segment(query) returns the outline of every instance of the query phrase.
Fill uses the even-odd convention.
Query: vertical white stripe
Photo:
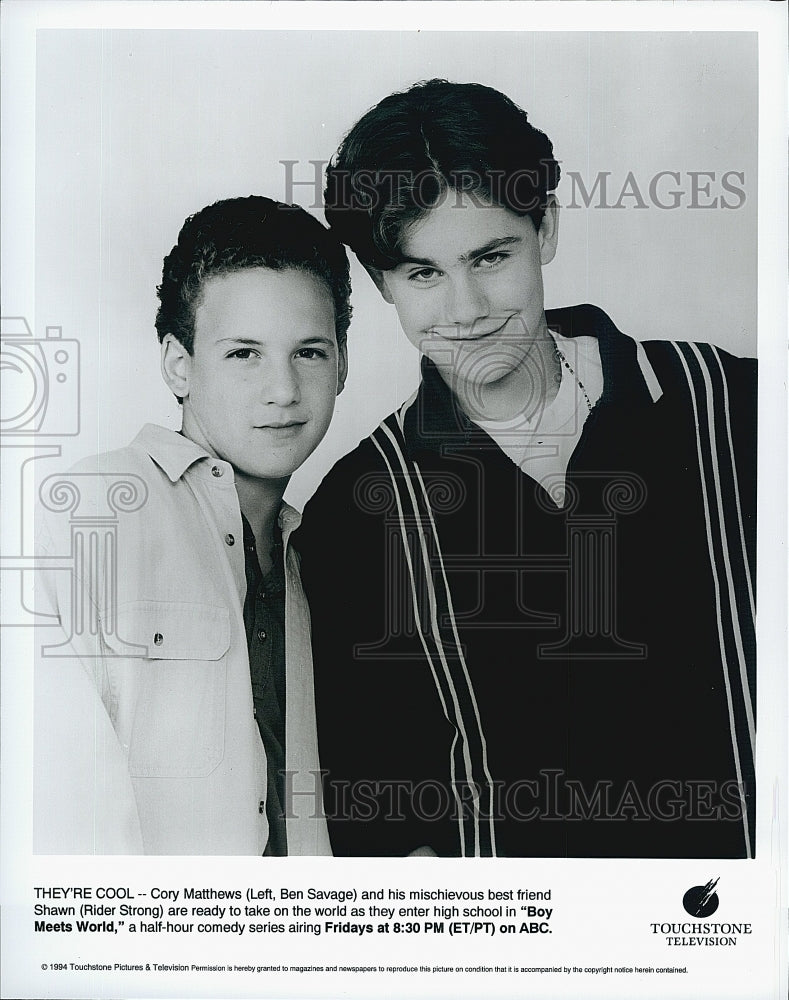
[[[492,856],[496,857],[495,836],[493,817],[494,803],[493,794],[494,790],[492,777],[488,768],[487,747],[479,711],[473,687],[462,650],[457,627],[451,593],[447,580],[439,538],[425,486],[418,464],[414,461],[414,466],[420,485],[429,517],[439,559],[444,587],[447,597],[447,605],[457,650],[474,710],[482,749],[482,764],[484,773],[489,785],[489,831],[491,840]]]
[[[648,358],[645,348],[641,342],[637,342],[636,347],[636,359],[641,371],[653,402],[657,402],[663,394],[662,386]]]
[[[467,734],[455,687],[445,655],[438,623],[436,599],[426,542],[416,498],[411,483],[411,477],[401,450],[393,432],[383,423],[379,428],[388,436],[395,450],[404,475],[404,481],[410,497],[418,530],[425,578],[429,596],[430,608],[431,630],[449,687],[462,737],[462,747],[467,783],[471,790],[474,803],[479,798],[475,787]],[[474,831],[475,837],[474,856],[480,856],[478,811],[474,810]]]
[[[708,429],[716,498],[722,545],[723,561],[728,588],[730,614],[737,653],[752,752],[755,756],[755,726],[744,652],[729,552],[728,537],[726,527],[715,434],[715,408],[710,373],[706,362],[695,344],[690,343],[690,348],[696,356],[700,366],[704,380],[707,398]]]
[[[401,406],[396,412],[397,420],[400,427],[404,432],[404,420],[406,413],[416,400],[419,392],[419,387],[412,394]]]
[[[731,432],[731,423],[727,383],[716,345],[709,345],[720,369],[724,398],[725,422],[727,432],[731,464],[734,479],[736,507],[737,511],[743,562],[748,589],[752,617],[755,623],[756,616],[751,574],[747,553],[739,492],[739,485]]]
[[[678,345],[671,342],[679,357],[684,370],[690,391],[696,429],[697,454],[705,516],[706,533],[715,593],[717,620],[722,670],[726,693],[730,727],[730,734],[741,803],[745,842],[747,857],[751,859],[749,828],[746,804],[742,792],[742,773],[733,712],[732,696],[723,635],[719,580],[715,563],[714,550],[711,532],[711,520],[704,469],[698,410],[694,385],[687,363]]]
[[[434,680],[445,717],[455,730],[450,751],[450,772],[453,792],[457,800],[461,856],[466,857],[465,831],[462,814],[462,804],[458,798],[454,757],[458,732],[449,715],[447,705],[438,679],[433,661],[422,633],[418,601],[416,591],[414,570],[408,546],[403,512],[396,479],[391,466],[381,446],[378,442],[373,431],[370,439],[379,451],[385,463],[391,479],[398,510],[401,536],[409,573],[411,592],[417,629]]]

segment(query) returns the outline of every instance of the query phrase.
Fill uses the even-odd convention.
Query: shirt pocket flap
[[[124,660],[121,683],[132,717],[129,745],[129,772],[133,778],[164,778],[208,776],[224,759],[227,673],[227,655],[230,648],[230,611],[220,606],[172,602],[138,601],[120,606],[114,623],[102,618],[103,641]],[[139,651],[130,654],[130,647]]]
[[[137,647],[137,655],[151,659],[217,661],[227,653],[230,643],[229,609],[212,605],[172,602],[139,601],[120,605],[114,623],[107,617],[102,618],[102,631],[104,640],[111,649],[120,655],[129,655],[129,647]]]

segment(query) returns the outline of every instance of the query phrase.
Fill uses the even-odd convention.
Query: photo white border
[[[757,31],[759,35],[759,358],[772,360],[762,371],[760,384],[759,609],[758,839],[757,861],[719,864],[734,885],[743,865],[752,865],[753,884],[774,879],[777,910],[760,918],[774,921],[775,991],[763,995],[781,998],[786,976],[787,733],[786,626],[787,463],[785,429],[787,420],[785,355],[776,353],[776,336],[784,343],[787,326],[786,276],[786,87],[785,13],[781,5],[766,3],[407,3],[159,3],[5,0],[2,6],[2,267],[3,315],[25,316],[34,330],[35,188],[35,33],[38,28],[217,28],[330,30],[566,30]],[[69,885],[81,877],[95,884],[102,878],[152,879],[156,877],[195,878],[195,866],[185,861],[135,858],[121,864],[104,859],[35,859],[29,853],[30,827],[19,807],[29,795],[29,735],[20,706],[30,705],[30,678],[7,670],[3,671],[2,878],[5,913],[3,974],[9,995],[68,995],[26,980],[25,936],[15,929],[29,924],[30,886],[35,879],[56,881],[59,872],[67,872]],[[283,995],[334,995],[341,989],[364,997],[389,987],[333,979],[320,984],[315,980]],[[29,637],[2,631],[3,663],[31,659]],[[337,862],[347,878],[370,879],[369,862]],[[299,862],[298,878],[320,878],[321,862]],[[397,863],[375,863],[381,881],[399,879]],[[148,978],[143,985],[130,983],[128,995],[154,995],[155,981]],[[583,984],[587,996],[614,996],[612,979],[601,994],[592,980]],[[689,878],[697,877],[699,863],[677,862],[675,868]],[[244,879],[245,862],[227,863],[228,878]],[[441,866],[441,882],[461,877],[452,863]],[[590,876],[578,860],[564,863],[581,879]],[[493,996],[510,996],[492,979],[483,988]],[[711,981],[709,996],[720,997],[725,984]],[[445,995],[443,986],[430,984],[429,995]],[[248,985],[227,996],[253,995]],[[177,992],[156,995],[186,996],[180,983]],[[343,877],[338,869],[330,877],[339,882]],[[469,989],[480,990],[478,978]]]

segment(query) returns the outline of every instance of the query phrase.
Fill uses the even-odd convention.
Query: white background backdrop
[[[566,175],[557,191],[562,211],[558,257],[544,272],[548,307],[590,301],[606,309],[620,328],[638,339],[668,338],[710,340],[740,355],[756,352],[757,36],[753,33],[346,31],[270,31],[45,30],[38,33],[36,109],[36,333],[53,324],[82,342],[82,436],[70,445],[74,457],[125,445],[146,420],[178,427],[179,410],[160,380],[154,318],[162,263],[187,215],[220,198],[256,193],[297,201],[320,217],[321,180],[310,161],[326,161],[361,114],[388,93],[433,76],[486,83],[510,95],[551,138]],[[417,380],[417,356],[400,332],[395,315],[354,260],[354,320],[350,335],[351,374],[333,426],[322,448],[292,482],[288,497],[300,507],[328,468],[410,393]],[[602,208],[599,190],[588,209],[569,174],[579,175],[590,192],[599,172],[607,172],[607,206]],[[661,170],[679,173],[658,182],[658,199],[674,209],[661,209],[650,196],[650,182]],[[722,177],[732,170],[745,176],[728,181],[745,192],[739,197],[723,190]],[[632,192],[619,199],[631,171],[646,208]],[[694,197],[692,171],[708,173]],[[288,169],[298,183],[288,191]]]

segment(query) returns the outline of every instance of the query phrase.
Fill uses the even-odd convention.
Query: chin
[[[517,370],[517,365],[491,359],[486,359],[459,371],[455,369],[448,373],[448,377],[454,385],[462,384],[470,390],[477,390],[495,386],[513,374]]]
[[[257,475],[260,479],[279,480],[289,478],[301,465],[303,460],[296,462],[291,462],[280,464],[269,465]]]
[[[302,462],[269,462],[253,466],[235,466],[237,472],[248,479],[267,481],[276,481],[289,478]]]
[[[485,378],[476,381],[482,387],[492,387],[512,376],[517,370],[517,366],[509,365],[499,365],[493,367],[491,370],[485,373]]]

